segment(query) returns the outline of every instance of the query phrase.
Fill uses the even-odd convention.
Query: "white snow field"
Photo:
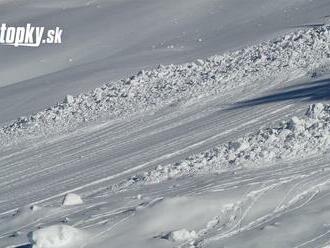
[[[0,248],[91,248],[240,247],[285,248],[330,247],[330,24],[329,20],[330,4],[329,0],[188,0],[124,0],[8,1],[0,1],[0,21],[17,25],[29,22],[44,26],[62,26],[65,33],[62,46],[45,45],[37,48],[0,47],[0,90]]]

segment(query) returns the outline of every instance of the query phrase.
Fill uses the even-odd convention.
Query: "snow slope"
[[[5,0],[0,2],[0,21],[12,25],[25,25],[28,21],[35,25],[50,27],[59,26],[64,28],[63,44],[58,46],[46,46],[36,49],[1,46],[0,53],[4,59],[0,63],[1,80],[0,85],[0,123],[6,123],[20,116],[27,116],[59,101],[67,94],[75,95],[100,86],[107,82],[133,75],[142,69],[153,68],[158,64],[164,64],[190,62],[199,58],[204,58],[259,41],[269,39],[289,30],[306,25],[325,23],[330,9],[328,0],[276,0],[233,0],[138,0],[81,0],[51,1],[29,0],[13,1]]]
[[[2,17],[17,23],[33,18],[38,22],[60,20],[75,31],[67,34],[69,42],[58,48],[44,47],[34,52],[30,50],[0,51],[13,62],[30,53],[37,58],[47,57],[53,66],[44,61],[44,65],[17,63],[16,74],[11,73],[12,65],[3,63],[3,85],[0,89],[0,101],[6,104],[0,108],[2,127],[0,131],[0,247],[21,248],[197,247],[327,247],[330,243],[328,202],[330,189],[329,164],[330,112],[329,97],[330,27],[323,24],[330,3],[322,0],[268,1],[155,1],[65,1],[47,2],[34,0],[30,2],[0,2]],[[89,36],[82,44],[72,42],[87,34],[76,29],[78,22],[83,30],[89,30]],[[112,37],[101,29],[106,26],[112,31],[123,30]],[[24,109],[17,107],[29,98],[36,101],[26,102]],[[69,63],[63,64],[63,56],[74,59]],[[156,66],[156,63],[169,61],[168,65]],[[155,26],[146,28],[151,19]],[[108,49],[95,44],[109,44]],[[102,77],[111,82],[104,85]],[[112,67],[115,63],[118,69],[115,73]],[[168,16],[175,24],[168,24]],[[137,38],[126,41],[130,35]],[[86,19],[81,23],[81,15]]]
[[[195,62],[179,65],[161,66],[157,69],[149,71],[141,71],[136,75],[124,80],[109,83],[88,93],[81,94],[75,97],[69,95],[65,98],[64,102],[29,117],[22,117],[8,126],[0,130],[2,142],[8,144],[13,137],[29,134],[35,135],[46,134],[54,130],[72,129],[83,122],[99,119],[103,116],[114,118],[119,118],[142,111],[155,110],[167,105],[176,105],[199,100],[204,97],[226,93],[240,87],[248,87],[252,84],[273,80],[280,75],[288,77],[297,77],[297,74],[306,74],[314,77],[326,70],[330,60],[330,49],[329,45],[330,37],[330,26],[325,26],[300,30],[276,39],[219,56],[211,57],[205,60],[200,59]]]

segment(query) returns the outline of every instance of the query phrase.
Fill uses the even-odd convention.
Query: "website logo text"
[[[63,29],[57,27],[54,29],[45,30],[47,29],[44,27],[34,27],[29,23],[24,27],[13,27],[9,26],[3,23],[0,28],[0,44],[18,47],[38,47],[42,44],[62,44],[62,39]]]

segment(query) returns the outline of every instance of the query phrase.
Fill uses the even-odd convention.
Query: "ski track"
[[[168,136],[160,134],[165,130],[177,129],[185,133],[188,129],[180,126],[198,122],[197,126],[190,129],[192,133],[197,133],[199,142],[196,142],[196,136],[178,135],[168,143],[174,146],[170,149],[162,142],[156,145],[153,152],[148,146],[147,152],[149,164],[140,166],[135,162],[138,157],[147,155],[137,153],[133,159],[135,166],[130,169],[123,169],[123,164],[109,163],[113,172],[112,176],[103,178],[103,174],[109,169],[106,167],[94,167],[91,169],[87,167],[84,171],[80,170],[76,175],[72,176],[72,172],[66,172],[70,177],[58,179],[55,174],[64,173],[59,169],[71,169],[74,162],[62,163],[57,159],[55,164],[49,168],[51,159],[47,161],[47,165],[44,165],[44,170],[39,166],[28,168],[21,174],[22,168],[19,171],[11,166],[16,166],[20,167],[26,165],[26,168],[46,152],[48,157],[55,156],[65,160],[72,157],[71,152],[75,152],[84,143],[84,148],[82,154],[89,150],[89,155],[96,153],[97,158],[100,158],[100,153],[116,150],[115,149],[112,137],[108,136],[110,132],[100,129],[91,133],[92,137],[84,136],[85,139],[78,135],[75,141],[74,135],[61,139],[61,143],[52,143],[51,141],[48,148],[46,144],[42,144],[41,154],[33,156],[29,148],[30,157],[24,159],[17,156],[11,158],[15,160],[6,168],[11,169],[1,175],[6,178],[0,180],[7,183],[1,183],[2,196],[6,191],[15,192],[16,198],[20,193],[20,184],[25,185],[33,185],[33,188],[29,188],[30,195],[25,192],[18,198],[17,207],[28,204],[42,204],[48,201],[50,205],[54,204],[59,197],[70,191],[83,191],[86,198],[95,198],[105,202],[105,207],[110,203],[105,199],[113,194],[108,189],[110,185],[126,178],[135,171],[151,168],[157,164],[172,161],[176,161],[195,150],[196,151],[214,146],[216,144],[230,140],[232,136],[236,136],[240,133],[244,134],[249,131],[253,131],[256,127],[253,125],[257,122],[261,126],[268,123],[271,120],[275,121],[280,119],[285,112],[289,115],[294,111],[300,112],[305,110],[303,106],[287,105],[287,103],[274,105],[268,107],[262,106],[260,112],[265,119],[263,120],[250,121],[253,109],[236,110],[236,114],[229,113],[225,111],[221,111],[225,117],[213,115],[213,113],[207,113],[208,118],[200,114],[200,110],[192,113],[197,114],[194,118],[190,117],[181,121],[171,121],[166,119],[162,121],[171,125],[170,129],[163,128],[157,119],[155,130],[152,135]],[[163,189],[159,192],[155,192],[155,195],[178,194],[200,194],[208,192],[215,192],[228,191],[244,187],[244,186],[261,188],[257,185],[271,185],[275,182],[281,182],[285,183],[309,176],[314,174],[315,167],[309,166],[305,168],[297,167],[297,162],[290,166],[286,165],[282,167],[271,168],[271,175],[267,169],[263,170],[254,170],[245,172],[241,175],[236,173],[228,172],[229,178],[226,173],[221,177],[215,180],[221,182],[214,185],[214,180],[208,185],[203,186],[199,184],[197,188],[192,185],[182,186],[181,184],[179,191],[171,189],[167,192]],[[119,211],[103,211],[96,217],[87,217],[85,221],[79,221],[79,227],[82,228],[101,226],[114,216],[124,216],[130,212],[134,215],[134,205],[123,208]],[[150,130],[151,126],[141,126],[130,123],[129,125],[135,126],[133,133],[127,132],[130,137],[139,144],[144,143],[140,139],[144,140],[150,138],[143,130]],[[9,200],[0,204],[3,216],[7,216],[11,212],[15,211],[16,208],[12,209],[14,200]],[[28,230],[33,226],[38,226],[44,219],[40,219],[19,228],[21,230]],[[121,140],[127,138],[118,131],[118,144],[121,148],[116,151],[122,150],[123,146],[127,147],[127,143]],[[59,219],[63,219],[68,216],[72,216],[78,215],[87,210],[83,208],[74,213],[70,213],[66,215],[56,216]],[[287,202],[298,194],[288,192],[283,201]],[[274,219],[269,217],[265,220],[250,228],[256,228],[261,225]],[[318,167],[318,173],[324,173],[323,169],[329,169],[326,164],[321,169],[319,163],[316,163]],[[221,125],[220,121],[230,119],[233,123],[225,123]],[[47,177],[47,180],[43,183],[37,179]],[[209,239],[204,239],[199,242],[203,245]],[[232,127],[235,122],[237,126],[230,131],[228,127]],[[217,137],[211,136],[212,132],[218,132]],[[150,155],[154,156],[155,162],[150,161]],[[58,156],[61,151],[68,156]],[[160,150],[164,153],[164,157],[159,156]],[[177,146],[186,151],[177,151]],[[104,128],[112,130],[113,127],[104,126]],[[17,189],[13,189],[12,185],[19,185]],[[124,157],[126,165],[127,167],[127,158]],[[88,175],[88,181],[80,181],[83,179],[87,179]],[[46,222],[51,222],[48,216]],[[60,191],[62,186],[66,190]],[[236,233],[232,231],[230,235],[234,235]],[[82,163],[81,159],[75,162]],[[5,238],[7,234],[0,235]],[[90,143],[85,143],[86,138]],[[212,115],[215,119],[209,119]],[[37,145],[34,149],[40,149]],[[68,150],[62,148],[67,146]],[[116,168],[119,172],[115,174]],[[27,200],[22,204],[24,198]],[[134,132],[137,137],[134,139]],[[66,145],[67,141],[71,146]],[[119,128],[127,127],[123,125]],[[218,131],[220,126],[222,131]],[[51,190],[56,188],[56,192]],[[50,179],[56,179],[51,182]],[[238,119],[234,119],[236,115]],[[110,140],[106,140],[107,136]],[[47,191],[47,195],[43,194]],[[32,198],[36,196],[39,198]]]
[[[241,110],[236,114],[239,119],[233,119],[232,114],[221,115],[192,122],[193,126],[189,129],[186,124],[174,121],[177,125],[176,129],[169,132],[175,134],[172,140],[169,139],[167,134],[163,134],[161,129],[157,134],[157,140],[159,140],[156,146],[146,147],[146,140],[155,140],[155,137],[150,138],[149,133],[135,138],[133,133],[128,141],[125,136],[123,142],[120,138],[116,148],[111,137],[107,140],[111,132],[101,130],[99,135],[92,134],[92,137],[84,136],[84,140],[78,136],[74,142],[71,137],[58,144],[48,146],[43,144],[42,148],[36,147],[35,154],[30,150],[28,159],[23,152],[23,161],[17,155],[13,161],[6,161],[7,165],[2,168],[3,172],[1,175],[1,190],[4,197],[9,187],[13,193],[12,185],[17,185],[18,191],[22,184],[33,185],[33,188],[29,192],[33,195],[38,195],[33,192],[41,188],[43,192],[45,185],[40,185],[39,178],[46,178],[45,182],[47,189],[58,189],[62,187],[67,189],[78,190],[91,185],[104,182],[108,182],[112,179],[116,179],[134,172],[140,169],[145,169],[166,161],[175,161],[186,154],[185,149],[189,152],[194,151],[194,146],[198,148],[211,146],[221,140],[226,141],[226,135],[230,136],[229,128],[235,123],[237,126],[232,132],[245,131],[253,127],[254,122],[248,122],[251,114],[245,110]],[[86,153],[87,150],[89,155],[86,160],[85,164],[97,164],[91,168],[87,166],[82,166],[84,159],[78,156]],[[265,117],[276,118],[268,108],[263,108],[259,114],[265,113]],[[111,165],[112,175],[108,178],[103,177],[104,173],[108,170],[107,165]],[[47,154],[48,160],[43,164],[39,164],[34,162],[46,155],[43,154]],[[135,153],[129,147],[135,148],[144,143],[144,147]],[[126,172],[123,160],[128,168],[128,161],[135,165]],[[226,123],[222,126],[219,122],[232,118],[232,122]],[[108,151],[113,151],[114,161],[110,159]],[[62,176],[61,180],[58,180],[57,174],[68,175],[68,178]],[[280,115],[278,107],[274,107],[274,113]],[[69,191],[64,191],[57,194],[53,194],[59,196],[63,195]],[[90,160],[91,157],[95,157],[100,161],[95,162]],[[77,155],[73,152],[83,146]],[[40,201],[32,201],[30,197],[26,204]],[[76,181],[77,177],[79,180],[87,178],[89,181]],[[195,134],[192,136],[186,135],[187,131]],[[84,170],[76,170],[77,166],[81,166]],[[107,162],[102,165],[101,157]],[[77,157],[78,159],[70,161],[66,160]],[[219,133],[215,138],[212,133]],[[143,130],[149,130],[152,128],[148,127]],[[148,160],[146,165],[142,162]],[[141,161],[141,166],[136,162]],[[286,104],[282,108],[287,109]],[[52,177],[55,181],[49,181]],[[123,155],[116,154],[117,151]],[[62,148],[66,146],[68,150]],[[12,205],[10,201],[6,203]],[[224,129],[224,133],[220,132]],[[78,187],[75,185],[83,185]]]
[[[328,199],[330,195],[330,156],[326,151],[316,148],[305,156],[288,157],[274,161],[266,161],[258,168],[237,168],[209,173],[178,175],[157,181],[151,185],[130,180],[135,176],[154,170],[160,165],[171,165],[197,154],[256,132],[264,127],[295,116],[303,116],[309,103],[304,100],[289,99],[272,103],[240,106],[232,99],[247,100],[264,96],[275,89],[284,89],[315,77],[328,76],[327,67],[322,63],[309,66],[298,66],[300,61],[291,64],[291,71],[286,69],[286,61],[280,61],[278,65],[281,70],[277,77],[267,71],[252,76],[245,81],[239,71],[230,67],[235,63],[227,62],[226,75],[230,78],[217,94],[204,95],[197,104],[194,97],[207,93],[195,87],[177,103],[177,96],[165,93],[161,97],[164,102],[152,108],[155,95],[149,92],[148,83],[142,97],[133,86],[135,96],[146,101],[136,106],[129,100],[117,99],[113,105],[124,103],[124,109],[133,115],[125,115],[119,110],[119,117],[108,119],[101,115],[108,107],[97,96],[100,89],[73,98],[80,106],[69,102],[63,103],[37,114],[55,122],[39,126],[39,120],[35,115],[15,122],[10,126],[3,128],[1,134],[4,140],[12,138],[14,143],[1,143],[0,158],[0,246],[21,248],[27,245],[25,236],[39,227],[68,222],[74,228],[91,231],[91,236],[82,247],[92,247],[110,234],[124,230],[127,223],[133,222],[138,215],[162,205],[164,201],[182,196],[194,198],[203,195],[215,195],[220,201],[222,196],[233,194],[230,205],[218,204],[218,214],[212,217],[215,224],[202,223],[197,238],[172,246],[179,247],[209,247],[223,245],[236,239],[244,239],[244,235],[262,230],[266,227],[304,213],[308,207]],[[186,64],[182,67],[197,66],[198,75],[189,75],[198,81],[204,74],[198,70],[214,66],[219,59],[220,64],[231,56],[241,63],[248,56],[251,68],[256,68],[250,59],[256,49],[265,49],[266,54],[257,55],[258,64],[265,60],[270,45],[280,43],[282,51],[291,54],[286,48],[290,46],[304,48],[294,42],[304,38],[317,37],[319,41],[328,41],[329,27],[302,30],[274,41],[229,54],[193,64]],[[321,233],[306,235],[306,239],[295,243],[295,247],[304,247],[327,244],[329,231]],[[75,123],[71,122],[74,117],[65,115],[87,103],[90,98],[96,100],[91,103],[94,107],[86,123],[80,119]],[[85,201],[82,205],[69,208],[60,207],[60,199],[69,192],[79,193]],[[17,210],[30,205],[40,205],[42,210],[37,210],[24,224],[16,224],[15,219]],[[142,72],[128,82],[145,80],[150,83],[144,76],[157,72],[161,76],[183,68],[172,65],[147,72]],[[326,45],[322,42],[314,44],[318,58],[324,58],[320,51]],[[64,119],[52,119],[59,109],[63,111]],[[101,93],[109,93],[113,89],[107,84]],[[71,126],[56,129],[68,119]],[[213,81],[206,81],[209,90],[214,89]],[[228,86],[230,81],[240,79],[237,85]],[[307,60],[314,62],[311,50]],[[253,84],[260,75],[261,84]],[[39,131],[46,136],[35,135],[35,130]],[[136,198],[139,194],[148,196],[141,199]],[[268,64],[270,72],[274,69],[273,64]],[[173,78],[182,79],[181,72]],[[2,228],[8,222],[9,229]],[[242,56],[242,51],[248,51],[246,55]],[[125,81],[119,81],[117,87]],[[43,210],[50,212],[43,215]],[[15,232],[21,233],[16,237]]]

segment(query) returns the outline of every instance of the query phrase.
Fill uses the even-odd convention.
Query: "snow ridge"
[[[45,135],[71,130],[84,123],[101,118],[121,118],[131,114],[163,107],[172,103],[184,102],[199,97],[213,95],[226,92],[238,87],[267,79],[273,79],[281,75],[288,75],[300,70],[315,76],[317,68],[321,68],[328,64],[330,56],[330,25],[321,27],[307,28],[292,32],[279,38],[235,51],[186,64],[161,66],[149,71],[143,71],[127,79],[107,83],[104,86],[76,96],[67,96],[63,102],[28,117],[22,117],[11,124],[0,129],[0,144],[8,144],[19,137],[25,137]]]
[[[131,177],[127,182],[122,184],[121,188],[135,183],[150,184],[158,183],[169,179],[199,174],[216,173],[231,169],[235,169],[244,167],[248,168],[269,165],[273,162],[282,159],[287,159],[310,156],[324,151],[330,147],[330,105],[319,104],[311,104],[303,118],[294,117],[289,120],[281,122],[278,127],[270,128],[264,128],[253,134],[248,135],[232,142],[212,148],[206,151],[193,155],[182,161],[164,166],[160,165],[150,171]]]

